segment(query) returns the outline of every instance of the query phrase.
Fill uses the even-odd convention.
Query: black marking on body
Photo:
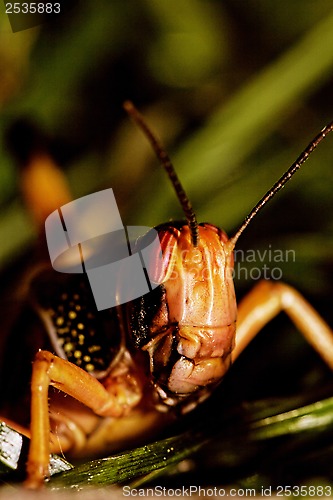
[[[42,310],[41,316],[46,315],[52,326],[48,331],[52,345],[57,354],[97,377],[107,371],[119,351],[121,340],[116,309],[110,309],[103,311],[97,311],[86,275],[64,275],[48,272],[40,275],[33,281],[33,287],[35,299]]]

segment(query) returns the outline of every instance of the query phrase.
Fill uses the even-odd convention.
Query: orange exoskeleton
[[[71,451],[73,455],[92,455],[135,442],[171,420],[173,416],[189,411],[206,398],[221,380],[232,362],[262,327],[283,309],[333,370],[333,332],[317,313],[294,289],[282,283],[262,282],[241,302],[237,310],[233,280],[233,251],[239,237],[256,214],[286,183],[329,132],[333,130],[333,123],[324,128],[290,168],[253,209],[231,239],[220,229],[208,223],[198,224],[192,207],[182,187],[168,156],[133,105],[128,101],[124,107],[147,136],[172,183],[186,218],[184,222],[166,223],[157,227],[162,251],[162,266],[159,286],[144,296],[109,310],[97,312],[85,277],[60,275],[48,268],[31,275],[28,297],[33,310],[48,333],[48,341],[41,333],[36,341],[31,384],[31,430],[26,432],[31,438],[28,460],[26,485],[33,488],[41,486],[48,475],[50,452]],[[60,390],[51,393],[50,386]],[[64,400],[63,393],[73,397]]]

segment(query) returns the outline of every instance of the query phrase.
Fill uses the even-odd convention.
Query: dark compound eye
[[[132,301],[127,311],[128,315],[129,329],[130,336],[136,348],[141,348],[151,340],[152,335],[151,328],[153,319],[163,304],[166,304],[166,294],[164,286],[159,286],[149,293],[139,298]]]
[[[121,339],[115,310],[97,311],[88,282],[85,275],[68,277],[60,275],[62,279],[54,278],[54,273],[48,273],[48,280],[44,274],[34,280],[33,286],[34,294],[38,302],[38,309],[50,337],[53,347],[57,354],[98,377],[104,375],[119,351]]]

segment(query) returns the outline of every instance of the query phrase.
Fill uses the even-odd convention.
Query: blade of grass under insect
[[[318,429],[323,429],[333,425],[333,398],[329,398],[297,409],[262,419],[250,425],[250,434],[251,438],[259,440],[264,439],[268,439],[279,436],[295,434],[300,432]]]
[[[163,472],[187,458],[205,446],[205,450],[209,450],[210,442],[215,448],[221,443],[221,449],[233,449],[234,444],[242,440],[244,451],[247,443],[258,443],[281,436],[290,436],[305,432],[319,432],[333,427],[333,397],[318,402],[288,411],[258,419],[256,413],[256,404],[247,411],[246,421],[228,416],[226,419],[215,419],[194,430],[186,432],[180,435],[158,441],[148,445],[103,459],[91,461],[56,476],[50,480],[49,486],[54,489],[69,488],[80,489],[86,485],[112,485],[136,480],[135,485],[142,485],[152,478],[152,473]],[[290,404],[286,401],[286,407]],[[260,415],[263,410],[259,410]]]
[[[118,454],[105,459],[95,460],[79,466],[72,471],[66,472],[52,479],[48,485],[53,488],[69,487],[79,489],[85,485],[108,485],[121,483],[166,467],[178,463],[199,449],[208,439],[200,433],[192,432],[169,438],[123,453]]]

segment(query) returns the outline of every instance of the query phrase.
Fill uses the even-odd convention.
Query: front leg
[[[43,484],[44,479],[49,473],[50,441],[50,424],[48,398],[48,391],[50,385],[71,396],[88,407],[100,416],[106,416],[119,417],[139,402],[141,395],[141,390],[133,380],[133,391],[128,391],[122,386],[118,392],[117,387],[112,387],[112,381],[108,377],[110,392],[95,378],[80,368],[66,360],[60,358],[47,351],[38,351],[33,366],[31,389],[31,440],[28,458],[26,487],[37,488]]]
[[[263,327],[281,311],[285,312],[308,341],[333,371],[333,331],[308,302],[293,288],[281,282],[263,281],[256,285],[253,289],[241,302],[238,308],[238,314],[236,334],[236,344],[233,353],[233,360],[236,359],[248,344]]]

